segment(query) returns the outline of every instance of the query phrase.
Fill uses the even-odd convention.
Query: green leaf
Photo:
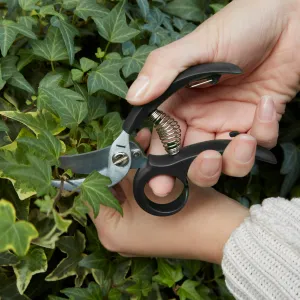
[[[105,256],[103,256],[103,251],[101,251],[99,250],[85,257],[79,262],[79,266],[92,269],[102,269],[106,266],[105,265],[109,263],[109,262]]]
[[[52,210],[55,222],[57,229],[61,231],[62,232],[67,232],[67,231],[69,227],[72,223],[72,220],[69,220],[63,219],[61,215],[56,212],[56,210],[52,209],[54,210]]]
[[[35,92],[31,85],[28,82],[20,72],[16,71],[16,73],[15,71],[7,82],[9,84],[12,86],[17,87],[28,92],[32,94],[35,94]]]
[[[220,3],[215,3],[208,5],[213,9],[214,13],[216,13],[225,7],[225,5]]]
[[[25,125],[37,134],[41,132],[41,130],[48,130],[53,134],[57,134],[64,130],[66,128],[59,126],[59,122],[57,118],[52,114],[46,111],[31,112],[25,113],[14,111],[0,111],[0,115],[2,115],[8,118],[10,118],[21,123]]]
[[[186,260],[186,259],[181,261],[181,264],[183,268],[183,274],[187,277],[191,279],[198,273],[203,265],[203,264],[201,261],[197,260]]]
[[[19,58],[16,56],[7,56],[0,59],[1,71],[2,75],[2,79],[6,81],[11,78],[13,74],[16,70],[16,64]]]
[[[40,57],[52,62],[56,61],[67,60],[69,57],[67,49],[63,38],[59,28],[56,28],[52,26],[48,29],[47,37],[43,40],[36,41],[32,41],[31,44],[33,50],[33,54]]]
[[[137,0],[137,3],[140,9],[141,13],[145,20],[146,20],[149,13],[149,5],[148,0]]]
[[[144,281],[151,280],[152,277],[155,270],[154,265],[154,261],[150,259],[146,258],[134,258],[132,262],[132,264],[131,277],[136,281]]]
[[[5,82],[2,78],[1,63],[0,65],[0,89],[1,91],[4,86],[5,86],[6,82],[6,80]]]
[[[105,129],[97,134],[97,149],[101,149],[106,147],[112,145],[112,144],[114,140],[114,133],[113,131],[109,129]]]
[[[35,203],[40,209],[40,211],[48,214],[52,211],[53,205],[53,199],[51,199],[47,194],[44,199],[37,199],[35,202]]]
[[[18,144],[24,145],[28,147],[28,151],[31,151],[36,154],[36,155],[46,159],[50,162],[51,165],[55,165],[57,166],[59,165],[59,161],[58,159],[62,150],[60,141],[55,137],[48,131],[43,130],[38,135],[36,140],[36,138],[26,137],[22,137],[17,140]]]
[[[123,98],[127,95],[128,88],[126,84],[120,76],[119,70],[122,66],[122,62],[118,60],[106,60],[94,71],[89,74],[88,83],[88,88],[89,94],[93,94],[101,89]]]
[[[19,0],[19,4],[23,10],[27,10],[28,11],[32,10],[36,8],[36,5],[35,4],[39,1],[37,0]]]
[[[159,258],[158,260],[157,258],[158,268],[158,275],[153,276],[153,280],[161,284],[166,285],[171,288],[176,282],[180,281],[183,277],[181,266],[178,263],[176,266],[172,266],[168,264],[166,260]]]
[[[102,292],[101,288],[94,282],[90,282],[88,286],[88,288],[67,288],[61,291],[61,292],[69,297],[69,299],[74,300],[99,300],[103,299]]]
[[[1,273],[0,276],[1,283],[0,288],[0,294],[1,300],[31,300],[25,295],[20,295],[20,294],[17,289],[16,282],[16,280],[14,276],[8,278],[5,276],[1,276]]]
[[[71,9],[75,8],[78,4],[79,0],[63,0],[63,2],[62,7],[66,9]]]
[[[6,56],[9,49],[15,40],[18,34],[21,34],[32,39],[36,39],[36,35],[29,29],[27,27],[10,20],[1,20],[0,23],[0,45],[2,56],[4,57]]]
[[[19,50],[18,54],[20,57],[19,62],[18,60],[17,67],[16,65],[18,71],[20,71],[26,66],[32,62],[35,58],[35,56],[32,51],[31,49],[20,49],[20,52]]]
[[[100,97],[89,96],[88,99],[88,118],[90,121],[93,120],[97,119],[100,117],[105,116],[107,112],[107,108],[106,101],[104,98]]]
[[[132,261],[131,259],[128,259],[122,262],[119,262],[113,275],[113,283],[118,286],[124,283],[126,279],[125,279],[127,274],[128,274]]]
[[[47,258],[43,249],[41,248],[34,248],[29,250],[28,254],[24,257],[22,259],[17,265],[13,266],[14,271],[17,278],[17,287],[21,295],[22,295],[27,288],[31,280],[33,275],[40,273],[42,273],[46,271],[48,267],[47,260]]]
[[[104,6],[97,3],[96,4],[96,0],[80,0],[74,12],[77,16],[87,21],[88,17],[93,17],[102,18],[108,14],[109,10]]]
[[[76,82],[81,82],[82,79],[84,74],[81,70],[76,69],[72,69],[71,72],[72,76],[72,80]]]
[[[180,299],[180,300],[184,300],[188,299],[193,300],[202,300],[202,298],[197,292],[195,288],[200,284],[199,282],[190,280],[188,279],[189,280],[185,280],[178,290],[177,294],[179,295]]]
[[[77,28],[63,20],[55,16],[54,15],[51,19],[51,24],[55,27],[59,28],[59,29],[61,33],[66,47],[68,52],[70,65],[74,64],[75,51],[74,40],[75,36],[79,35],[79,30],[78,32]]]
[[[147,58],[151,51],[152,51],[156,48],[155,47],[146,45],[142,45],[142,46],[138,48],[136,52],[130,57],[125,57],[123,60],[123,65],[124,63],[122,70],[123,73],[126,78],[133,74],[134,73],[139,73],[141,70]]]
[[[123,55],[127,56],[131,56],[136,52],[136,48],[132,41],[127,41],[122,44],[122,51]]]
[[[83,72],[86,72],[90,70],[98,67],[98,64],[94,61],[84,57],[80,59],[80,65]]]
[[[173,0],[163,7],[162,10],[170,14],[181,18],[187,20],[197,22],[203,22],[205,18],[205,1],[203,0],[184,0],[186,1],[178,0]]]
[[[12,204],[5,200],[0,200],[0,237],[1,241],[0,246],[0,252],[3,252],[7,250],[12,250],[16,255],[21,256],[25,256],[29,249],[30,243],[33,239],[38,238],[38,233],[34,226],[28,222],[24,221],[16,221],[16,213],[14,208]]]
[[[100,204],[116,209],[121,215],[123,213],[122,208],[119,203],[117,199],[115,199],[113,195],[107,186],[111,183],[110,179],[102,175],[96,171],[94,171],[88,176],[80,186],[81,190],[81,197],[82,201],[86,201],[90,204],[93,209],[94,213],[94,217],[98,216],[99,212],[99,208]]]
[[[108,41],[112,43],[122,43],[127,41],[131,39],[140,33],[140,31],[132,28],[127,25],[124,7],[126,3],[126,0],[123,0],[118,3],[106,17],[102,18],[96,16],[93,18],[97,26],[99,34]]]
[[[79,261],[83,259],[83,252],[85,248],[85,237],[81,232],[77,231],[74,236],[64,236],[60,238],[56,245],[62,252],[67,254],[67,257],[62,260],[57,266],[45,279],[47,281],[55,281],[63,279],[74,275],[78,276],[78,272],[80,271],[80,267],[78,265]]]
[[[23,25],[29,29],[32,30],[33,25],[37,25],[37,20],[32,17],[28,16],[22,16],[18,19],[18,23]]]
[[[122,128],[123,122],[119,113],[117,112],[111,112],[107,114],[106,114],[104,118],[103,119],[104,131],[107,130],[108,130],[113,133],[113,138],[116,139],[120,134],[122,130]]]
[[[17,264],[19,262],[19,258],[12,253],[8,251],[5,251],[0,253],[0,266],[9,266]]]
[[[0,131],[4,131],[7,132],[9,130],[6,124],[3,120],[0,120]]]
[[[47,14],[48,15],[51,15],[56,16],[60,18],[63,18],[63,15],[62,15],[56,11],[53,5],[45,5],[47,6],[42,6],[40,9],[39,13],[42,18],[45,18]]]

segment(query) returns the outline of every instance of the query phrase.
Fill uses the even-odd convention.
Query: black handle
[[[233,64],[229,63],[208,63],[194,66],[189,68],[178,75],[174,81],[164,93],[156,99],[145,105],[141,106],[135,106],[131,111],[125,121],[123,125],[123,130],[129,134],[140,127],[145,118],[147,118],[153,111],[173,94],[178,90],[196,81],[203,79],[208,78],[212,79],[212,84],[217,84],[222,74],[241,74],[242,70],[237,66]]]
[[[222,154],[231,140],[214,140],[210,141],[202,142],[185,147],[177,154],[174,157],[167,154],[158,156],[154,155],[149,155],[147,165],[143,168],[138,170],[135,176],[133,184],[134,196],[139,206],[148,213],[158,216],[167,216],[175,214],[183,208],[187,201],[189,192],[187,174],[189,168],[193,160],[202,152],[208,150],[214,150],[219,152]],[[178,178],[184,184],[184,188],[180,196],[175,200],[167,204],[158,204],[148,199],[144,192],[144,188],[151,178],[152,178],[158,175],[169,175]],[[256,160],[272,164],[276,164],[278,162],[272,152],[260,146],[257,146],[256,153]]]

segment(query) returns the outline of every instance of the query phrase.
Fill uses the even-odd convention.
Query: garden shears
[[[137,169],[132,186],[135,199],[140,207],[147,212],[156,216],[168,216],[179,212],[185,205],[188,199],[189,191],[187,172],[193,160],[202,152],[206,150],[215,150],[222,154],[232,139],[212,140],[193,144],[183,148],[180,147],[181,139],[180,127],[176,121],[163,112],[157,109],[162,103],[181,88],[189,88],[213,86],[217,84],[223,75],[237,75],[242,73],[241,69],[234,64],[226,63],[208,63],[191,67],[179,74],[165,92],[155,100],[144,105],[133,107],[123,124],[121,133],[111,146],[98,150],[86,153],[60,157],[60,169],[71,169],[74,174],[89,174],[95,170],[105,176],[109,177],[111,181],[110,187],[114,186],[126,176],[130,169]],[[150,179],[159,175],[167,175],[178,178],[183,184],[183,189],[179,197],[172,202],[165,204],[154,203],[145,195],[144,188]],[[145,118],[150,118],[167,153],[162,155],[146,155],[136,142],[130,140],[130,135],[140,128]],[[276,165],[276,159],[272,152],[258,145],[256,152],[256,160]],[[85,178],[64,181],[64,189],[71,191],[82,184]],[[60,188],[61,180],[53,180],[52,185]],[[232,132],[231,137],[238,134],[238,132]]]

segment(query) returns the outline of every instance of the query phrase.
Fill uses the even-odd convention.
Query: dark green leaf
[[[104,6],[97,3],[96,4],[96,0],[80,0],[74,12],[77,16],[85,20],[85,22],[88,18],[89,17],[93,17],[102,18],[108,14],[109,10]]]
[[[103,269],[107,263],[109,263],[106,257],[103,256],[103,252],[101,251],[97,251],[85,257],[79,262],[79,266],[92,269]]]
[[[214,4],[210,4],[210,6],[213,10],[215,14],[216,13],[222,9],[222,7],[223,9],[225,5],[220,3],[212,3]]]
[[[4,131],[7,132],[9,130],[7,126],[3,120],[0,120],[0,131]]]
[[[149,5],[148,0],[137,0],[137,3],[139,7],[143,17],[145,18],[143,19],[147,19],[147,18],[149,11]]]
[[[113,283],[116,285],[120,285],[124,283],[125,281],[125,279],[131,265],[131,261],[132,262],[129,258],[128,260],[125,260],[125,261],[118,264],[115,272],[112,279],[113,279]]]
[[[113,195],[107,186],[111,183],[110,179],[102,175],[96,171],[94,171],[86,178],[80,187],[81,189],[81,197],[82,201],[86,201],[90,204],[93,209],[94,213],[94,217],[98,216],[100,204],[116,209],[118,212],[122,214],[122,208],[119,203],[117,199],[115,199]]]
[[[3,278],[0,274],[1,285],[0,283],[0,294],[1,300],[31,300],[25,295],[20,295],[20,293],[18,291],[16,284],[16,280],[14,276],[9,278],[3,276]]]
[[[69,299],[74,300],[99,300],[103,299],[102,294],[101,288],[95,283],[94,282],[90,282],[88,288],[68,288],[61,291],[61,292],[69,297]]]
[[[23,8],[21,9],[29,11],[32,10],[36,8],[36,5],[35,4],[39,1],[37,0],[19,0],[19,5]]]
[[[20,72],[16,71],[16,73],[15,71],[7,82],[9,84],[15,87],[17,87],[26,91],[32,94],[36,93],[35,92],[31,85],[28,82]]]
[[[146,281],[151,279],[153,275],[154,270],[154,264],[153,260],[146,258],[134,258],[132,262],[132,264],[131,277],[136,281]]]
[[[199,282],[194,281],[187,279],[189,280],[184,281],[184,282],[180,287],[178,290],[177,294],[179,295],[180,299],[180,300],[184,300],[188,299],[193,300],[202,300],[202,298],[197,292],[195,289],[199,284]]]
[[[83,72],[86,72],[90,70],[98,67],[98,64],[94,61],[84,57],[80,59],[80,65]]]
[[[79,0],[65,0],[61,1],[63,2],[63,8],[67,9],[71,9],[75,8],[78,4]]]
[[[17,264],[19,262],[19,258],[15,255],[12,253],[8,251],[5,251],[0,253],[0,266],[9,266]]]
[[[124,7],[126,3],[126,0],[121,0],[123,1],[119,2],[107,16],[103,18],[99,17],[95,17],[93,18],[97,26],[100,35],[108,41],[112,43],[122,43],[127,41],[131,39],[141,32],[128,26],[126,22],[126,18],[125,14]]]
[[[108,130],[113,133],[113,138],[115,139],[118,137],[122,130],[123,121],[122,120],[119,113],[117,112],[111,112],[107,114],[106,114],[104,118],[103,119],[104,131],[107,130]]]

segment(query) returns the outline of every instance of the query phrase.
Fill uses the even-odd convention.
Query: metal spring
[[[172,118],[165,113],[159,110],[155,110],[150,116],[150,120],[154,123],[154,128],[155,128],[164,147],[168,154],[172,155],[176,155],[179,151],[180,150],[181,136],[181,130],[179,125],[177,121]]]

